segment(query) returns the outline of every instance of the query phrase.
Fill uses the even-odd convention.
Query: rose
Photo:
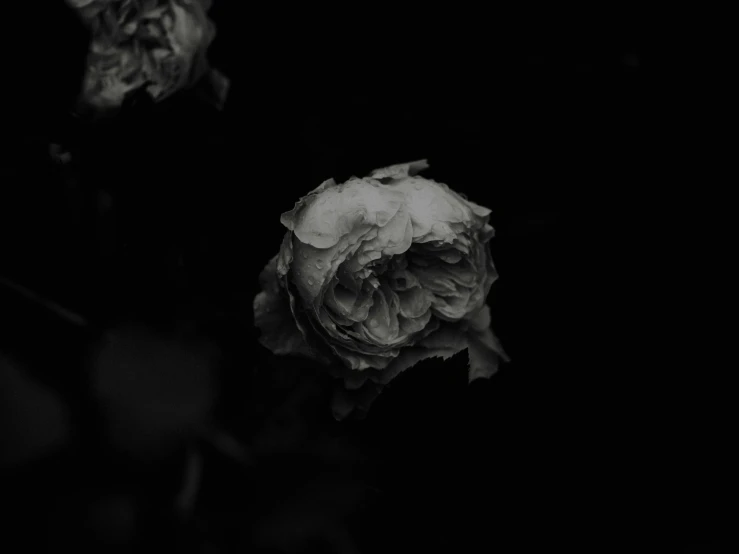
[[[215,34],[214,26],[206,14],[210,0],[153,0],[146,2],[131,0],[97,0],[90,2],[82,0],[70,0],[91,28],[93,37],[82,94],[82,103],[97,110],[120,107],[126,96],[134,91],[144,88],[155,101],[160,101],[197,80],[206,71],[205,52]]]
[[[211,0],[67,0],[93,32],[81,97],[81,107],[99,111],[118,108],[130,93],[143,89],[156,101],[160,101],[197,81],[208,69],[205,53],[215,35],[215,27],[206,14]]]
[[[466,349],[469,357],[469,380],[493,375],[506,355],[490,328],[490,309],[484,302],[497,276],[488,245],[495,232],[488,222],[490,210],[466,199],[446,185],[415,175],[428,166],[424,160],[373,171],[368,178],[352,178],[340,185],[330,179],[299,200],[291,211],[282,214],[281,222],[287,229],[279,253],[270,260],[259,278],[264,289],[254,298],[255,325],[262,331],[260,342],[276,355],[302,355],[330,365],[332,374],[343,379],[347,391],[358,391],[353,395],[341,394],[334,399],[334,414],[341,419],[359,404],[365,408],[383,387],[401,372],[424,359],[441,356],[446,359]]]

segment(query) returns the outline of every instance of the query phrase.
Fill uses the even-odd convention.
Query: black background
[[[344,179],[385,165],[426,158],[431,165],[424,175],[446,183],[492,211],[492,253],[501,277],[492,289],[493,326],[512,359],[492,380],[466,385],[464,354],[444,364],[425,363],[404,375],[378,400],[366,422],[347,424],[344,429],[380,460],[371,471],[385,494],[364,516],[360,534],[368,551],[442,549],[468,552],[543,544],[594,548],[646,540],[682,545],[717,542],[721,526],[718,436],[721,409],[712,368],[722,367],[701,341],[714,338],[699,314],[708,297],[694,269],[712,252],[695,237],[705,218],[696,191],[704,155],[694,140],[700,120],[701,67],[687,46],[650,42],[650,31],[629,16],[583,18],[583,14],[492,14],[458,8],[450,11],[382,9],[299,14],[287,9],[242,11],[235,3],[217,2],[211,13],[219,28],[210,59],[233,82],[224,113],[217,114],[185,95],[156,107],[140,105],[113,122],[92,128],[66,116],[86,38],[60,41],[59,30],[45,29],[17,69],[26,85],[12,88],[15,116],[3,170],[2,273],[89,317],[99,331],[79,333],[36,313],[10,295],[2,299],[3,349],[23,359],[28,371],[71,399],[89,433],[87,446],[65,458],[36,462],[15,482],[16,500],[34,514],[57,493],[27,493],[29,484],[56,491],[67,472],[89,472],[99,430],[85,416],[84,385],[51,367],[77,367],[98,333],[127,320],[167,331],[179,320],[191,320],[226,353],[217,408],[227,426],[237,427],[241,393],[254,384],[238,370],[239,364],[275,367],[291,362],[274,361],[257,342],[249,311],[260,270],[279,247],[283,231],[278,216],[326,178]],[[72,196],[59,193],[65,170],[44,159],[48,139],[71,150],[80,185]],[[218,493],[234,485],[224,476],[211,482],[210,516],[238,527],[243,510]],[[111,194],[115,224],[97,212],[99,190]],[[139,468],[132,474],[152,479],[180,463],[176,456],[147,473]],[[276,483],[290,467],[275,466],[269,476]],[[179,254],[185,255],[185,268],[175,269]]]

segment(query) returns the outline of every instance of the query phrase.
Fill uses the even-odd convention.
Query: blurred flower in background
[[[162,101],[176,92],[194,84],[207,74],[212,73],[206,58],[206,51],[216,35],[215,24],[206,16],[212,0],[67,0],[91,31],[92,37],[78,110],[82,112],[108,112],[120,108],[126,98],[135,93],[144,92],[155,102]]]

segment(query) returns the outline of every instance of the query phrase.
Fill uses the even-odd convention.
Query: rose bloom
[[[302,355],[330,365],[332,374],[344,380],[344,391],[366,391],[360,395],[343,394],[335,398],[334,413],[340,419],[363,403],[362,396],[371,401],[391,379],[423,359],[440,356],[446,359],[466,349],[469,357],[469,380],[494,375],[501,359],[508,359],[490,328],[490,309],[484,302],[497,276],[488,245],[495,232],[488,222],[490,210],[466,199],[445,185],[416,175],[428,166],[424,160],[373,171],[368,178],[352,178],[340,185],[329,179],[299,201],[280,220],[287,229],[279,253],[271,259],[260,276],[263,289],[254,300],[255,325],[262,331],[260,342],[276,355]]]
[[[67,0],[91,29],[92,40],[81,98],[81,107],[101,111],[120,107],[128,94],[143,88],[157,102],[197,81],[208,70],[205,53],[215,35],[215,26],[206,16],[211,0]]]

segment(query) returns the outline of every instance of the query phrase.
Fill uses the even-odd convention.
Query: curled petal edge
[[[385,370],[343,373],[341,386],[335,394],[332,408],[335,419],[339,421],[353,414],[363,418],[370,405],[391,381],[404,371],[427,359],[439,357],[446,360],[466,349],[468,354],[468,383],[481,378],[490,378],[498,371],[501,361],[510,363],[510,358],[506,353],[490,327],[490,307],[485,305],[471,317],[455,325],[444,325],[414,346],[401,349],[400,354]]]

